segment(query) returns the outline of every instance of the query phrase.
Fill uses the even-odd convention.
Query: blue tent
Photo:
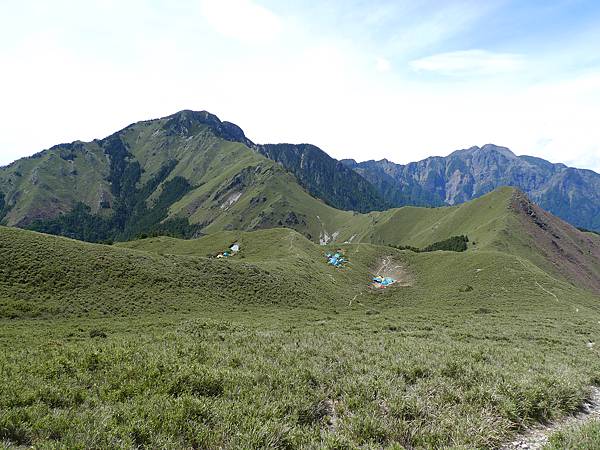
[[[373,282],[376,286],[384,288],[391,285],[397,281],[393,279],[394,278],[377,276],[373,278]]]
[[[328,262],[328,264],[332,265],[336,267],[342,267],[343,264],[348,261],[348,260],[343,257],[340,253],[330,254],[332,253],[327,253],[326,255]]]

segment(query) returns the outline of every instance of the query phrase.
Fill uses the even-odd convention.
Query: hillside
[[[322,245],[289,228],[219,231],[191,240],[160,236],[109,245],[92,244],[15,228],[0,227],[0,324],[0,442],[5,446],[230,448],[301,447],[324,448],[402,446],[410,448],[497,448],[525,426],[577,412],[600,372],[595,344],[598,340],[600,235],[579,231],[531,203],[522,192],[506,187],[459,206],[436,208],[407,207],[364,215],[341,212],[339,241]],[[469,247],[465,252],[399,250],[389,245],[422,247],[458,234],[469,235]],[[327,264],[325,253],[340,250],[349,261],[340,269]],[[383,290],[371,286],[374,275],[394,276],[397,283]],[[214,257],[236,243],[240,251],[227,258]]]
[[[561,164],[553,164],[542,159],[528,156],[517,156],[506,148],[489,144],[484,146],[455,151],[447,157],[432,157],[405,165],[395,164],[387,160],[358,162],[351,160],[341,160],[345,165],[360,174],[373,185],[388,203],[395,205],[410,205],[429,206],[456,205],[479,197],[501,186],[513,186],[523,191],[538,205],[574,225],[600,231],[600,175],[592,171],[571,168]]]
[[[4,197],[4,223],[89,241],[125,240],[140,234],[170,234],[189,237],[224,229],[257,229],[284,226],[296,229],[313,240],[329,240],[334,229],[342,229],[353,213],[337,210],[310,196],[284,168],[258,153],[239,128],[205,112],[183,111],[172,116],[134,124],[107,138],[87,143],[79,142],[58,146],[0,169],[0,189]]]
[[[269,304],[284,302],[298,302],[308,305],[315,302],[320,291],[316,287],[300,283],[300,277],[295,277],[281,270],[266,270],[252,264],[240,263],[233,266],[214,259],[200,258],[172,258],[103,245],[92,244],[11,228],[0,227],[0,259],[13,262],[1,265],[0,290],[0,317],[28,317],[113,316],[181,311],[200,308],[210,308],[214,303],[223,301],[249,304],[265,302]]]
[[[523,426],[576,412],[600,370],[593,343],[600,339],[597,329],[600,312],[596,296],[560,280],[518,256],[493,248],[492,238],[477,251],[416,253],[367,243],[320,246],[292,230],[223,231],[194,240],[154,237],[111,246],[85,243],[19,229],[0,227],[0,364],[0,443],[5,447],[67,447],[105,448],[122,447],[219,448],[375,448],[401,445],[408,448],[496,448]],[[372,289],[371,277],[380,270],[382,261],[405,274],[404,282],[385,290]],[[325,252],[341,247],[350,262],[342,269],[326,265]],[[237,241],[240,252],[231,258],[212,258]],[[512,198],[506,191],[496,197]]]
[[[500,251],[514,255],[524,261],[528,261],[545,271],[579,286],[588,288],[600,293],[600,235],[582,232],[532,203],[524,193],[512,188],[501,188],[472,201],[453,207],[429,208],[407,207],[372,214],[373,221],[369,229],[358,238],[363,241],[389,245],[421,247],[458,235],[466,235],[470,238],[469,253],[485,250]]]
[[[434,209],[409,207],[371,214],[368,226],[360,221],[348,225],[347,233],[354,233],[352,242],[318,245],[294,230],[277,228],[254,231],[219,231],[199,239],[185,240],[168,237],[158,237],[136,240],[113,246],[90,244],[13,228],[0,228],[0,258],[14,263],[2,267],[1,291],[10,302],[4,304],[4,314],[42,315],[91,313],[112,314],[160,311],[167,309],[184,310],[194,303],[207,306],[216,299],[246,303],[289,299],[304,304],[316,304],[354,295],[365,290],[380,258],[390,254],[404,262],[408,279],[416,278],[419,291],[423,288],[446,291],[451,298],[460,287],[473,283],[473,277],[492,276],[486,283],[495,284],[493,272],[478,274],[474,268],[513,267],[516,278],[503,288],[516,292],[524,288],[536,290],[537,286],[530,286],[525,273],[547,286],[563,291],[571,285],[600,292],[600,237],[579,231],[531,204],[521,192],[506,188],[460,206]],[[458,234],[470,236],[469,249],[463,253],[446,252],[420,253],[396,250],[388,245],[423,247]],[[349,269],[340,271],[325,264],[324,252],[342,247],[351,262]],[[226,249],[234,242],[240,244],[241,250],[235,257],[219,260],[213,257]],[[440,271],[429,263],[434,262],[441,267],[447,262],[448,268]],[[473,271],[464,269],[464,265],[474,267]],[[462,261],[459,266],[452,268],[457,260]],[[99,299],[90,304],[89,298]]]
[[[6,194],[6,222],[44,232],[95,242],[130,239],[140,235],[170,235],[188,238],[229,230],[247,231],[283,227],[293,229],[315,243],[370,243],[421,248],[457,235],[466,235],[470,240],[470,250],[500,250],[516,255],[565,280],[598,291],[600,287],[598,236],[581,232],[538,209],[527,198],[515,202],[516,190],[508,188],[499,189],[476,200],[452,207],[432,208],[406,207],[364,214],[336,209],[309,194],[298,181],[314,190],[323,185],[322,173],[335,178],[336,167],[314,147],[266,146],[272,157],[290,167],[292,174],[278,163],[262,155],[240,129],[209,114],[184,111],[166,118],[137,123],[101,141],[62,145],[2,169],[0,184],[12,187]],[[348,181],[357,187],[354,192],[368,192],[350,177]],[[506,150],[501,153],[508,158],[511,154]],[[303,160],[313,161],[294,165]],[[335,191],[343,197],[344,191]]]
[[[531,202],[525,194],[513,188],[501,188],[472,201],[453,207],[430,208],[406,207],[363,215],[340,212],[335,215],[328,214],[328,223],[335,224],[340,228],[330,228],[328,234],[321,234],[320,243],[367,243],[391,246],[408,246],[422,248],[458,235],[467,235],[470,240],[468,252],[489,251],[501,251],[518,257],[524,261],[529,261],[541,269],[581,287],[585,287],[600,293],[600,236],[583,232],[543,210]],[[308,217],[318,211],[304,209],[303,214]],[[211,234],[210,242],[218,235]],[[302,201],[299,197],[297,204],[302,206]],[[216,232],[220,228],[212,227]],[[324,205],[323,210],[329,211]]]
[[[257,150],[265,156],[279,163],[287,170],[294,174],[303,187],[314,196],[321,199],[334,208],[364,212],[387,209],[391,204],[387,203],[371,184],[357,173],[340,162],[332,158],[319,148],[309,144],[278,144],[272,145],[260,145]]]

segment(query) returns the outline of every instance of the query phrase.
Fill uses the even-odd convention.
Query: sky
[[[493,0],[479,1],[427,0],[353,0],[285,1],[263,0],[22,0],[0,4],[0,166],[60,143],[102,138],[134,122],[168,115],[183,109],[206,110],[241,127],[254,143],[313,143],[337,158],[384,159],[404,163],[488,143],[506,146],[517,152],[600,172],[600,2],[594,0]]]

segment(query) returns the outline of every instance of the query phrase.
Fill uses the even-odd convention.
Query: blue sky
[[[103,137],[135,121],[167,115],[182,109],[209,110],[223,119],[238,123],[255,142],[311,142],[338,158],[349,157],[359,160],[385,158],[402,163],[490,142],[510,147],[513,151],[600,171],[600,1],[359,1],[181,0],[174,2],[154,0],[21,0],[0,5],[0,123],[0,165],[62,142]]]

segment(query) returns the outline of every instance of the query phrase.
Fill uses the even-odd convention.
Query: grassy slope
[[[94,315],[99,316],[186,310],[196,307],[208,307],[215,301],[225,300],[236,303],[300,303],[308,305],[317,301],[323,288],[305,282],[301,273],[291,277],[285,270],[266,270],[256,265],[239,261],[234,264],[205,258],[170,258],[121,248],[90,244],[9,228],[0,228],[0,260],[13,262],[1,266],[0,291],[0,308],[3,317],[41,317]]]
[[[196,185],[202,185],[171,207],[171,214],[191,214],[190,220],[194,223],[208,224],[203,230],[208,233],[228,229],[252,229],[285,225],[294,228],[316,240],[324,233],[332,234],[335,230],[347,236],[346,225],[354,217],[351,212],[337,210],[310,196],[298,185],[293,177],[276,164],[249,150],[240,144],[228,143],[219,145],[218,162],[214,165],[225,168],[210,173],[204,178],[199,178]],[[232,182],[240,173],[244,174],[242,186]],[[292,211],[297,218],[298,223],[285,219]],[[181,162],[182,167],[194,167],[195,162]],[[228,200],[235,199],[236,194],[240,195],[234,203],[228,204]],[[355,216],[357,222],[365,222],[363,218]]]
[[[494,248],[500,232],[508,227],[507,222],[512,214],[509,210],[510,200],[515,190],[511,188],[502,188],[473,201],[454,207],[430,208],[406,207],[387,211],[379,214],[369,238],[376,242],[399,245],[409,245],[417,247],[423,247],[434,242],[440,241],[452,236],[464,234],[477,243],[477,248]]]
[[[132,153],[141,164],[145,172],[142,182],[169,160],[178,160],[178,164],[167,180],[180,175],[199,187],[172,207],[170,213],[190,215],[193,223],[209,223],[208,232],[218,231],[228,226],[245,229],[257,225],[257,218],[261,213],[278,221],[290,211],[306,217],[307,225],[297,227],[317,238],[323,229],[316,216],[320,215],[330,229],[339,229],[353,214],[337,210],[310,196],[299,186],[293,176],[284,171],[279,165],[240,143],[227,141],[216,137],[207,126],[198,126],[191,137],[167,136],[160,133],[164,120],[139,123],[127,128],[123,134],[132,149]],[[230,195],[239,192],[243,195],[229,207],[222,207]],[[232,184],[233,179],[246,169],[250,174],[242,180],[243,184]],[[249,205],[251,198],[265,196],[268,200],[263,204]]]
[[[67,212],[75,202],[82,201],[92,207],[92,211],[98,211],[101,193],[105,192],[107,200],[110,200],[110,187],[106,181],[109,168],[108,160],[96,143],[81,143],[81,150],[76,151],[75,158],[71,161],[61,158],[61,154],[68,155],[69,151],[53,149],[40,153],[37,157],[24,158],[6,167],[0,169],[0,187],[8,199],[18,195],[16,206],[9,211],[5,220],[12,225],[17,224],[25,219],[48,218],[51,211]]]
[[[331,275],[340,285],[334,288],[345,295],[363,292],[369,280],[368,276],[376,266],[376,259],[390,254],[415,274],[417,282],[410,290],[426,299],[436,295],[448,301],[464,298],[462,290],[470,285],[476,292],[473,296],[483,299],[512,298],[519,302],[521,297],[540,296],[557,301],[552,294],[557,296],[559,302],[569,302],[570,298],[588,297],[582,291],[544,271],[533,263],[519,256],[493,250],[479,250],[459,254],[452,252],[416,253],[368,244],[338,244],[334,246],[318,246],[292,230],[271,229],[253,232],[230,231],[217,233],[190,241],[164,237],[146,239],[119,244],[120,247],[146,251],[165,256],[188,256],[205,257],[226,250],[234,242],[239,243],[242,249],[239,255],[227,260],[228,264],[251,263],[265,267],[282,269],[293,275],[300,266],[291,270],[287,269],[297,263],[304,263],[303,270],[309,273],[309,278],[321,283],[327,278],[322,278],[323,269],[330,269],[323,264],[323,255],[327,250],[341,248],[350,258],[350,267],[343,271],[333,269],[327,272],[326,277]],[[588,307],[597,308],[593,303]],[[323,288],[324,296],[327,287]]]
[[[162,238],[132,242],[126,248],[99,246],[0,227],[0,260],[14,263],[2,266],[0,339],[0,441],[41,446],[88,447],[310,447],[380,447],[397,443],[418,448],[462,446],[469,448],[496,445],[520,425],[574,411],[585,394],[585,386],[599,378],[600,364],[585,342],[600,339],[596,324],[600,317],[596,299],[507,254],[491,251],[417,254],[366,244],[343,245],[352,263],[343,271],[326,266],[323,259],[324,249],[290,230],[267,230],[250,233],[225,232],[191,242]],[[375,292],[368,289],[369,273],[379,259],[390,254],[414,276],[414,286]],[[241,255],[222,261],[202,257],[235,241],[242,243]]]
[[[0,443],[102,447],[126,446],[225,447],[378,447],[396,444],[419,448],[462,446],[466,448],[495,446],[522,425],[575,411],[586,393],[585,386],[599,381],[600,367],[595,351],[585,344],[600,339],[598,298],[546,273],[545,258],[534,251],[518,217],[508,207],[513,191],[506,189],[461,207],[436,210],[408,208],[363,216],[364,223],[347,219],[346,232],[357,240],[400,239],[400,244],[421,245],[455,234],[466,234],[478,243],[465,253],[438,252],[418,254],[366,243],[319,246],[289,228],[251,232],[225,231],[191,241],[163,238],[146,239],[110,247],[89,244],[8,228],[0,228],[0,260],[12,262],[0,267],[0,411]],[[379,259],[390,255],[411,274],[413,286],[377,292],[368,289],[370,276]],[[341,246],[351,260],[343,271],[325,265],[323,252]],[[204,257],[227,248],[235,240],[243,249],[235,258],[217,260]]]
[[[455,207],[429,208],[407,207],[371,214],[372,221],[369,227],[357,232],[359,241],[390,245],[406,245],[420,247],[458,235],[466,235],[470,238],[469,252],[492,251],[502,252],[520,258],[522,265],[531,263],[553,276],[579,286],[599,292],[600,284],[600,237],[583,233],[532,204],[515,189],[506,187],[498,189],[478,199]],[[517,198],[524,202],[525,206],[520,207]]]

